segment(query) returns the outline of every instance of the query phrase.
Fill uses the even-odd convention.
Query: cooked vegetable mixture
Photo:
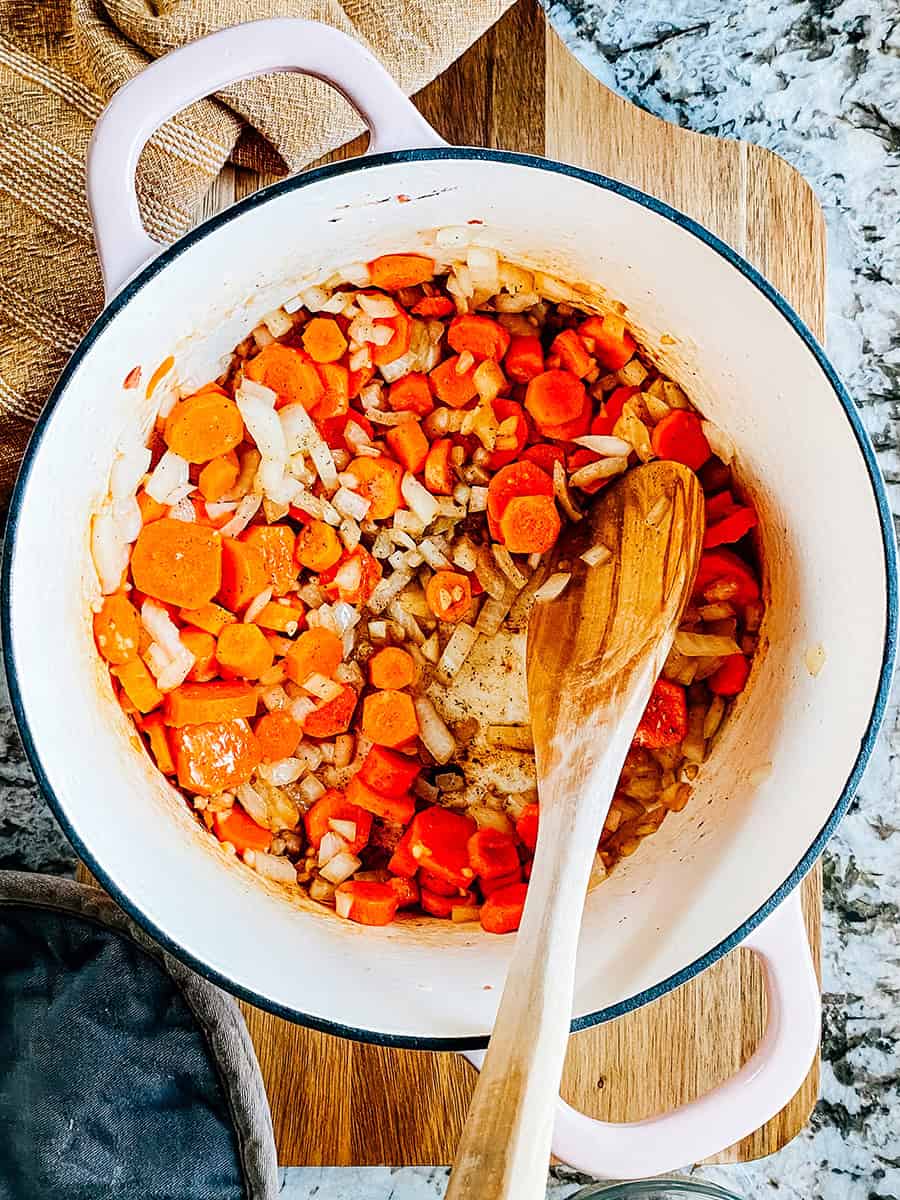
[[[763,612],[750,538],[757,516],[734,492],[729,438],[700,417],[681,388],[654,368],[616,311],[595,312],[562,282],[501,260],[464,230],[437,231],[434,256],[395,253],[351,266],[272,313],[236,349],[223,375],[196,390],[177,386],[170,358],[144,389],[156,412],[148,443],[123,446],[112,468],[109,497],[93,521],[93,551],[104,597],[94,611],[94,635],[119,697],[154,759],[226,850],[268,879],[300,888],[350,921],[383,926],[408,909],[505,933],[519,925],[538,831],[539,814],[528,723],[486,724],[451,701],[455,686],[492,645],[520,643],[531,605],[565,589],[566,571],[550,575],[545,561],[565,522],[577,521],[592,497],[632,464],[658,457],[679,460],[698,472],[707,497],[707,532],[694,597],[634,740],[598,848],[595,878],[600,878],[689,800],[692,784],[730,701],[745,686]],[[611,553],[598,544],[583,557],[601,566]],[[131,371],[124,386],[138,387],[140,371]]]

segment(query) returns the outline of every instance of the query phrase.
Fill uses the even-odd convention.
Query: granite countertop
[[[824,207],[829,233],[828,343],[831,355],[862,411],[889,485],[895,511],[900,510],[900,15],[896,0],[628,0],[542,0],[554,25],[578,57],[607,84],[663,118],[708,133],[758,142],[781,154],[808,178]],[[758,1163],[700,1170],[695,1173],[757,1200],[900,1200],[900,801],[898,688],[861,791],[825,856],[825,912],[823,958],[824,1016],[822,1095],[808,1128],[780,1153]],[[4,688],[0,694],[0,866],[70,874],[75,857],[40,796],[22,754]],[[283,1195],[298,1200],[431,1200],[441,1195],[447,1173],[439,1168],[308,1169],[286,1171]],[[560,1169],[551,1184],[555,1200],[563,1200],[586,1180]]]

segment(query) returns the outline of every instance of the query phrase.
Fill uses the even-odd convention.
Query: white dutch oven
[[[20,729],[34,769],[76,849],[114,897],[169,949],[223,986],[274,1012],[334,1033],[398,1046],[474,1051],[486,1044],[513,942],[445,922],[367,930],[279,896],[244,867],[227,862],[137,744],[92,643],[90,601],[98,594],[87,543],[91,515],[105,494],[116,443],[137,420],[135,392],[121,387],[128,371],[141,363],[144,379],[173,351],[183,379],[209,379],[219,358],[306,279],[346,263],[421,245],[423,231],[477,220],[476,237],[513,258],[607,290],[709,417],[734,435],[747,484],[760,513],[769,598],[763,654],[691,802],[587,899],[572,1029],[611,1019],[671,991],[742,942],[762,958],[769,982],[768,1028],[763,1043],[738,1076],[695,1104],[635,1125],[601,1125],[560,1104],[554,1148],[559,1157],[596,1175],[622,1178],[659,1173],[722,1149],[771,1117],[800,1086],[818,1041],[820,1002],[795,890],[852,797],[882,716],[893,660],[897,608],[895,552],[887,504],[872,453],[851,402],[810,333],[778,294],[723,243],[666,205],[609,179],[544,159],[443,144],[366,50],[326,26],[274,19],[219,33],[157,61],[116,95],[96,129],[87,182],[110,303],[67,366],[31,442],[12,505],[5,565],[4,624],[9,681]],[[139,151],[155,128],[185,105],[238,79],[274,70],[305,70],[339,87],[361,113],[373,134],[370,154],[284,181],[244,201],[159,254],[140,224],[133,179]],[[815,679],[803,664],[806,650],[823,645],[826,665]]]

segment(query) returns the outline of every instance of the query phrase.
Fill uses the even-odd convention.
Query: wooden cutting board
[[[672,127],[613,95],[580,67],[547,26],[535,0],[521,0],[505,18],[415,101],[429,120],[451,143],[504,148],[546,155],[609,174],[669,202],[713,230],[759,268],[786,295],[816,334],[823,335],[825,239],[821,213],[808,186],[792,169],[768,151],[740,143],[713,139]],[[242,1004],[260,1061],[273,1114],[280,1163],[284,1165],[411,1165],[451,1163],[475,1079],[473,1068],[456,1055],[392,1050],[353,1043],[307,1030]],[[694,1098],[735,1072],[756,1046],[763,1026],[765,1003],[761,974],[749,954],[738,950],[696,980],[643,1010],[571,1038],[562,1095],[588,1114],[607,1120],[637,1120]],[[818,1093],[818,1062],[800,1092],[773,1121],[720,1156],[719,1161],[745,1160],[770,1154],[788,1142],[806,1122]],[[227,172],[211,197],[206,215],[259,186],[260,180],[246,172]],[[822,879],[817,869],[803,884],[811,944],[818,961]],[[342,158],[360,150],[357,144],[334,155]]]

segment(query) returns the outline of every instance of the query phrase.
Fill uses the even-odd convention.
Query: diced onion
[[[274,786],[284,786],[296,782],[303,774],[305,770],[305,764],[301,759],[290,756],[273,762],[260,764],[258,769],[260,775],[265,781]]]
[[[252,867],[261,875],[275,882],[293,884],[297,882],[296,868],[287,858],[260,851],[255,851],[253,858]]]
[[[318,857],[318,867],[326,866],[333,858],[348,849],[348,840],[330,828],[323,836],[320,843]]]
[[[609,478],[617,474],[623,473],[627,469],[628,461],[625,455],[602,458],[575,471],[569,478],[569,485],[575,487],[582,487],[604,478]]]
[[[305,721],[312,712],[315,711],[316,706],[313,700],[308,696],[300,696],[291,701],[288,711],[293,719],[302,727]],[[307,769],[315,769],[313,766]]]
[[[355,841],[357,836],[357,824],[355,821],[336,819],[329,819],[329,829],[343,839],[345,843],[349,844]]]
[[[265,801],[258,791],[249,783],[239,784],[236,790],[237,799],[250,817],[258,824],[266,828],[270,827],[269,811]]]
[[[371,318],[391,318],[398,314],[397,306],[393,299],[388,296],[376,293],[365,294],[361,292],[356,295],[356,301],[364,312]]]
[[[538,588],[534,595],[535,601],[540,602],[551,601],[563,593],[571,578],[571,574],[567,572],[557,572],[550,575],[546,581]]]
[[[598,543],[580,555],[581,560],[591,567],[599,565],[611,559],[612,554],[608,547],[602,544]]]
[[[177,488],[189,481],[189,463],[185,459],[168,449],[160,459],[145,485],[145,490],[150,497],[159,503],[167,503],[169,495]]]
[[[569,491],[564,469],[560,461],[556,460],[553,464],[553,474],[554,494],[560,505],[568,517],[574,521],[580,521],[583,515],[574,502]]]
[[[233,517],[220,530],[223,537],[235,537],[245,529],[257,512],[262,502],[260,493],[252,492],[246,495],[239,501]]]
[[[340,685],[320,673],[312,673],[301,685],[306,691],[315,696],[324,704],[329,703],[341,695],[342,690]]]
[[[268,711],[279,711],[287,707],[288,703],[288,698],[284,688],[279,685],[274,685],[260,690],[260,698]]]
[[[488,488],[479,486],[472,486],[469,493],[468,508],[470,513],[474,513],[487,510],[487,502]]]
[[[698,657],[727,656],[740,653],[740,647],[732,637],[709,634],[699,634],[685,630],[679,630],[675,636],[675,648],[683,655],[687,657]]]
[[[519,570],[506,547],[497,543],[492,543],[491,550],[498,566],[510,582],[516,589],[521,590],[527,584],[527,579]]]
[[[423,744],[438,764],[443,764],[451,760],[456,750],[456,741],[446,724],[440,716],[431,700],[426,696],[415,696],[414,705],[419,724],[419,735]]]
[[[437,676],[440,682],[447,684],[455,677],[465,661],[479,637],[479,632],[471,625],[464,623],[458,623],[447,643],[437,665]]]
[[[490,597],[483,603],[475,623],[475,630],[487,637],[493,637],[500,629],[511,607],[516,594],[516,589],[509,584],[502,598]]]
[[[371,501],[346,487],[340,487],[333,497],[331,502],[336,510],[344,517],[359,521],[365,518],[371,507]]]
[[[236,394],[236,403],[247,428],[263,458],[286,464],[288,457],[288,448],[284,430],[278,413],[264,400],[247,392],[243,382]]]
[[[326,788],[315,776],[310,774],[305,776],[299,784],[298,789],[304,801],[309,804],[313,803],[325,793]]]
[[[335,891],[333,894],[335,901],[337,915],[344,919],[349,919],[353,903],[353,898],[350,892]]]
[[[450,569],[453,565],[433,538],[425,538],[418,544],[418,552],[427,564],[434,570]]]
[[[338,885],[346,880],[357,871],[362,864],[359,858],[345,851],[332,858],[329,863],[320,870],[320,875],[331,883]],[[336,896],[338,903],[341,899],[342,893],[338,892]]]
[[[731,463],[736,453],[734,441],[721,428],[709,421],[705,420],[702,423],[702,430],[713,453],[726,465]]]
[[[369,610],[376,613],[382,612],[413,578],[413,573],[410,569],[393,570],[391,575],[382,578],[374,589],[367,603]]]
[[[631,444],[623,439],[609,435],[586,435],[572,439],[574,443],[591,451],[606,457],[623,456],[628,456],[632,449]]]

